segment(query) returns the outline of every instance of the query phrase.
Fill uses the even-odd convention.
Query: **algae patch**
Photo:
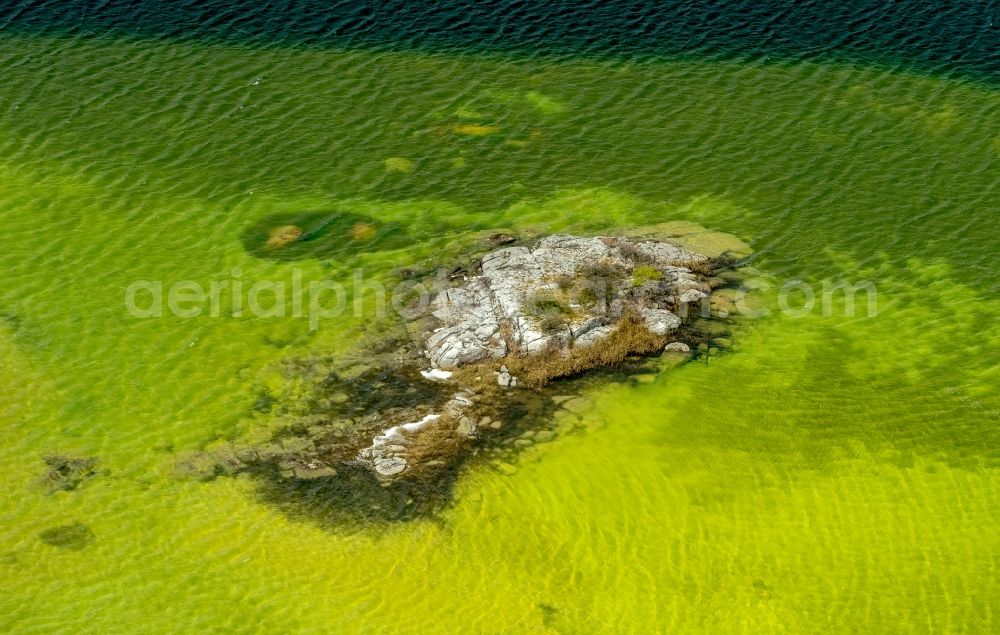
[[[81,551],[95,542],[96,537],[93,531],[85,524],[78,522],[54,527],[43,530],[38,536],[41,541],[49,546],[72,551]]]
[[[391,222],[382,222],[372,217],[343,210],[309,211],[273,214],[261,219],[243,231],[241,240],[247,252],[263,260],[292,261],[313,258],[332,258],[358,253],[398,249],[412,244],[412,237],[402,224]]]
[[[391,157],[384,160],[384,165],[387,172],[393,172],[405,174],[411,172],[414,167],[414,162],[408,158],[402,157]]]
[[[480,137],[496,135],[501,132],[501,126],[493,124],[456,124],[451,127],[451,131],[458,135],[474,137]]]

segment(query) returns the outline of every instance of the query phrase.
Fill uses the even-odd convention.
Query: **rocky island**
[[[398,423],[380,434],[359,455],[359,460],[370,461],[375,472],[386,478],[404,472],[411,463],[410,450],[421,435],[441,436],[443,430],[466,436],[475,434],[480,417],[475,404],[493,383],[504,389],[537,388],[554,379],[622,362],[626,357],[662,351],[694,305],[708,297],[712,287],[702,279],[711,271],[710,258],[667,242],[603,236],[591,237],[555,235],[542,238],[536,245],[504,247],[482,256],[477,274],[466,276],[460,285],[440,291],[432,302],[432,312],[420,337],[429,366],[420,373],[424,379],[454,385],[455,394],[438,412],[430,413],[415,421]]]
[[[320,370],[308,369],[314,378],[307,410],[294,412],[287,425],[262,443],[227,443],[178,462],[182,472],[205,476],[247,471],[267,476],[277,498],[294,496],[296,491],[327,482],[345,506],[372,505],[393,517],[408,516],[442,499],[464,459],[490,449],[509,451],[555,437],[551,414],[572,398],[572,387],[562,380],[666,355],[682,359],[719,332],[702,326],[719,302],[712,292],[734,285],[733,265],[750,251],[740,240],[686,222],[661,225],[680,235],[663,237],[549,235],[523,243],[508,234],[492,235],[493,248],[475,258],[469,267],[456,271],[435,289],[426,313],[405,324],[405,335],[390,338],[350,359],[331,360]]]

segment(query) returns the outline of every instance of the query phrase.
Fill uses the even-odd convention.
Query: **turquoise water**
[[[103,34],[7,32],[0,40],[5,89],[0,97],[0,310],[1,626],[12,632],[452,632],[464,626],[478,632],[992,631],[997,597],[998,297],[998,94],[988,83],[857,59],[775,60],[498,55],[488,51],[278,46]],[[471,463],[458,482],[453,505],[431,520],[331,527],[264,501],[251,478],[181,481],[171,474],[178,453],[256,435],[276,424],[253,409],[261,385],[295,391],[273,367],[287,357],[345,351],[369,329],[370,315],[332,317],[312,331],[307,319],[222,315],[136,319],[124,307],[125,290],[134,280],[232,280],[289,280],[296,267],[306,280],[350,281],[354,269],[390,282],[397,267],[431,265],[482,230],[609,232],[674,219],[692,220],[748,239],[771,288],[760,295],[774,313],[742,324],[735,349],[662,372],[650,383],[594,383],[576,430],[524,453],[512,464]],[[246,228],[277,215],[340,209],[404,231],[409,240],[289,262],[259,259],[244,249]],[[776,289],[794,281],[872,280],[878,288],[878,314],[781,315]],[[50,453],[98,456],[104,473],[67,492],[49,493],[40,482]],[[46,530],[79,522],[94,536],[80,549],[53,546],[40,537]],[[490,134],[462,134],[461,126],[488,126]]]

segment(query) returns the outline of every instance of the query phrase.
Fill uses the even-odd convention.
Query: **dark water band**
[[[932,72],[965,75],[991,82],[1000,81],[1000,35],[996,26],[1000,2],[975,0],[855,0],[795,1],[791,0],[585,1],[508,0],[501,2],[477,2],[402,0],[350,1],[322,0],[26,0],[4,3],[0,10],[0,33],[62,33],[239,42],[257,46],[284,45],[328,47],[454,49],[536,55],[681,56],[801,59],[839,59],[920,69]]]

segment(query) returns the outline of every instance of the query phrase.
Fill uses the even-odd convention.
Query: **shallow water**
[[[0,39],[5,88],[0,98],[0,317],[0,571],[0,627],[19,632],[451,632],[470,625],[482,632],[830,631],[989,631],[996,628],[1000,343],[998,286],[1000,132],[995,125],[1000,95],[986,84],[847,63],[513,58],[480,53],[321,49],[8,33]],[[256,388],[273,380],[270,364],[287,356],[345,349],[366,330],[367,317],[340,316],[311,331],[308,318],[233,317],[226,299],[218,317],[134,319],[124,308],[125,289],[134,280],[289,280],[295,267],[305,279],[350,282],[354,268],[388,281],[397,267],[431,265],[478,229],[607,231],[671,219],[688,219],[748,238],[772,288],[762,295],[775,311],[740,328],[735,350],[661,373],[654,382],[595,386],[584,430],[527,452],[513,465],[474,464],[460,478],[454,506],[430,521],[331,528],[266,505],[249,479],[184,482],[170,476],[175,453],[254,432]],[[260,220],[332,208],[405,230],[408,239],[287,262],[258,258],[246,252],[243,235]],[[878,288],[878,314],[781,315],[775,290],[794,280],[872,280]],[[72,491],[49,494],[39,482],[49,453],[96,455],[108,471]],[[62,549],[39,536],[81,522],[94,536]],[[462,125],[499,126],[497,134],[456,134]]]

